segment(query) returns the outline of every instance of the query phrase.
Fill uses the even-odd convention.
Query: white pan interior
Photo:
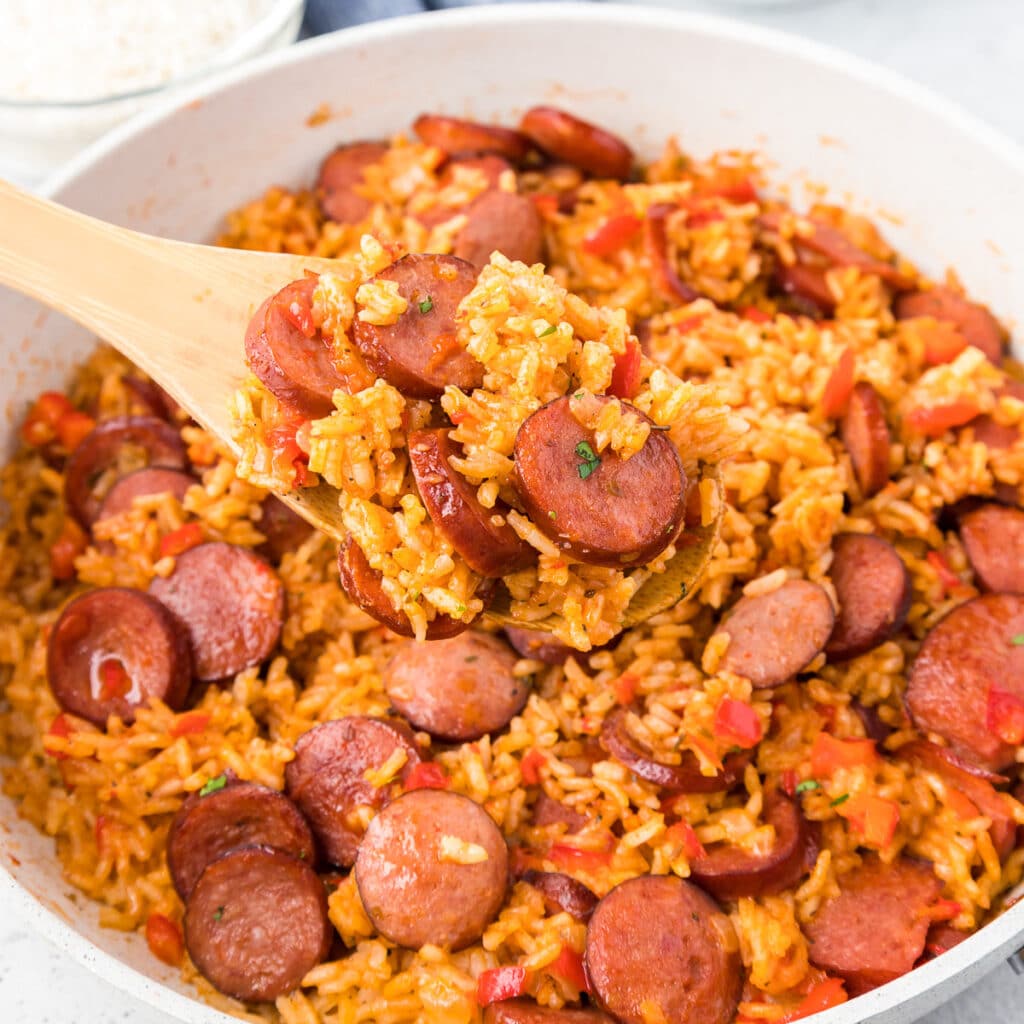
[[[1009,142],[917,87],[867,64],[802,40],[710,17],[605,5],[528,5],[457,11],[383,22],[305,43],[221,78],[185,103],[147,115],[101,142],[52,183],[49,190],[60,201],[114,222],[179,239],[208,240],[225,212],[274,184],[309,184],[324,153],[339,141],[387,136],[426,110],[511,122],[527,107],[544,102],[559,105],[617,131],[648,156],[672,133],[695,155],[730,147],[762,150],[778,183],[828,182],[831,197],[877,217],[890,240],[934,275],[954,265],[970,290],[1012,325],[1024,322],[1024,155]],[[61,878],[51,842],[18,820],[13,804],[0,796],[0,881],[45,935],[116,985],[190,1024],[230,1020],[195,1000],[171,970],[153,959],[141,938],[98,928],[93,907],[71,893]],[[93,340],[75,326],[0,288],[0,451],[14,448],[14,426],[37,391],[61,386]],[[1024,940],[1024,906],[1019,905],[954,950],[898,981],[820,1017],[822,1024],[912,1020],[968,985]],[[311,125],[310,115],[328,108],[329,119]]]

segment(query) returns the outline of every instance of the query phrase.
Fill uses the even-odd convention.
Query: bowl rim
[[[254,22],[244,27],[214,58],[180,75],[149,86],[79,99],[69,98],[23,99],[0,95],[0,113],[29,114],[44,112],[70,113],[100,109],[120,103],[154,97],[167,90],[186,88],[202,80],[209,80],[220,71],[258,58],[262,49],[276,34],[284,29],[290,19],[303,12],[306,0],[272,0],[267,11]]]
[[[49,176],[38,189],[41,195],[53,198],[129,140],[181,108],[215,96],[250,78],[340,48],[377,45],[392,37],[470,27],[492,28],[511,23],[531,22],[539,26],[555,22],[583,27],[598,22],[627,31],[636,26],[661,28],[718,38],[763,49],[886,91],[897,100],[930,112],[1024,176],[1024,147],[960,106],[901,74],[831,46],[790,33],[715,14],[609,3],[558,2],[554,3],[517,3],[426,12],[355,26],[312,38],[214,73],[178,93],[168,95],[84,149],[64,167]],[[238,1020],[192,995],[183,994],[151,978],[95,945],[14,879],[4,864],[0,864],[0,885],[17,913],[53,944],[118,989],[189,1024],[233,1024]],[[856,1024],[873,1021],[962,974],[968,978],[956,991],[982,976],[1000,951],[1007,956],[1024,937],[1024,899],[956,947],[889,984],[813,1017],[819,1024]]]

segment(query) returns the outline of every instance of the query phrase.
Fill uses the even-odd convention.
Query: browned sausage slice
[[[339,371],[332,357],[331,349],[318,329],[308,334],[295,323],[292,310],[309,311],[317,279],[308,277],[289,284],[258,308],[247,329],[245,339],[246,360],[253,373],[276,398],[311,419],[328,415],[333,410],[332,395],[337,388],[345,389],[348,381]]]
[[[587,817],[560,801],[549,796],[541,790],[534,805],[533,812],[533,824],[537,827],[544,827],[552,825],[564,825],[566,834],[574,834],[580,831],[587,823]]]
[[[989,772],[961,759],[951,750],[924,740],[916,740],[899,748],[896,755],[939,775],[949,784],[969,799],[981,814],[992,820],[989,831],[995,849],[1001,861],[1014,850],[1017,830],[1016,823],[1005,799],[994,789],[994,785],[1007,783],[1006,777]]]
[[[825,647],[833,628],[835,617],[828,595],[820,585],[805,580],[791,579],[769,593],[741,597],[716,633],[729,635],[728,647],[721,661],[721,668],[749,679],[755,688],[778,686],[786,682],[805,668]]]
[[[912,594],[910,577],[905,565],[894,547],[882,538],[870,534],[838,534],[833,541],[833,559],[831,577],[839,603],[835,624],[825,650],[830,661],[837,662],[863,654],[889,639],[902,628],[909,610]]]
[[[280,792],[258,784],[243,782],[228,782],[223,788],[207,794],[195,793],[185,800],[172,822],[167,839],[167,861],[173,884],[182,901],[186,901],[207,866],[228,852],[249,846],[264,846],[282,850],[312,865],[315,860],[315,846],[310,828],[295,804]]]
[[[625,460],[609,448],[596,456],[594,433],[583,426],[571,412],[570,397],[562,397],[534,412],[519,428],[514,446],[515,486],[532,521],[559,546],[583,562],[620,568],[653,561],[676,537],[685,517],[687,481],[677,449],[662,432],[652,431],[641,449]],[[597,402],[606,403],[613,399],[595,395]]]
[[[267,658],[276,646],[284,619],[284,588],[276,572],[249,549],[221,542],[209,542],[190,549],[177,557],[174,571],[166,578],[154,578],[149,592],[164,604],[186,627],[192,644],[196,678],[202,681],[227,679]]]
[[[261,515],[255,525],[265,538],[264,542],[257,548],[258,552],[272,562],[279,562],[287,553],[295,551],[313,532],[313,527],[286,504],[273,495],[268,495],[260,505]]]
[[[230,852],[205,868],[188,901],[184,921],[185,942],[191,959],[202,975],[222,993],[243,1001],[268,1002],[297,988],[305,975],[328,955],[333,930],[328,919],[325,886],[309,865],[281,850],[251,847]]]
[[[50,634],[47,650],[47,677],[56,701],[64,709],[104,728],[109,715],[116,715],[128,724],[134,720],[135,709],[156,698],[175,710],[184,704],[192,678],[192,662],[186,633],[162,605],[144,592],[123,588],[98,588],[76,598],[65,607]]]
[[[483,1024],[614,1024],[613,1020],[601,1011],[590,1008],[583,1009],[569,1008],[556,1009],[540,1006],[528,999],[514,999],[493,1003],[485,1009],[483,1015]]]
[[[734,1017],[743,982],[738,942],[729,919],[702,890],[676,877],[646,875],[619,884],[600,901],[588,924],[584,962],[595,1000],[623,1024],[648,1024],[652,1020],[678,1022],[699,1021],[703,1024],[728,1024]]]
[[[911,292],[898,296],[894,304],[894,310],[897,320],[924,316],[953,323],[960,331],[969,344],[981,350],[992,363],[1000,365],[1003,357],[1006,335],[998,322],[986,308],[945,287],[937,286],[924,291]]]
[[[119,477],[129,468],[136,469],[143,465],[184,469],[187,463],[185,448],[177,428],[156,417],[130,416],[104,420],[82,440],[68,459],[65,475],[65,497],[69,510],[82,525],[91,526],[98,516],[103,496],[98,485],[113,483],[107,476],[114,473]]]
[[[536,560],[536,551],[518,536],[505,519],[509,508],[500,502],[488,510],[478,500],[475,487],[453,467],[450,460],[462,454],[445,429],[428,429],[411,432],[408,437],[410,464],[419,494],[431,519],[473,571],[483,576],[497,578],[527,567]]]
[[[508,851],[503,836],[483,807],[466,797],[445,790],[423,789],[409,792],[390,804],[371,822],[357,854],[355,876],[360,896],[371,922],[382,935],[401,946],[416,950],[429,942],[456,951],[477,940],[498,911],[504,899],[508,875]]]
[[[626,720],[627,710],[622,707],[610,713],[603,723],[600,736],[601,746],[614,758],[627,766],[636,776],[673,792],[706,793],[728,791],[741,780],[752,755],[750,751],[740,751],[727,755],[723,762],[722,770],[713,776],[702,775],[697,757],[690,751],[683,751],[680,764],[669,764],[656,760],[652,752],[628,731]]]
[[[527,197],[500,189],[491,189],[474,200],[466,210],[467,224],[458,232],[453,249],[453,254],[480,269],[487,265],[493,252],[498,251],[509,259],[531,265],[543,260],[543,222],[535,203]]]
[[[858,382],[851,393],[847,408],[839,423],[839,433],[844,445],[849,453],[857,481],[865,497],[871,497],[885,486],[889,478],[889,455],[891,443],[883,407],[877,392],[868,382]]]
[[[341,583],[347,595],[360,609],[397,634],[406,637],[414,637],[414,632],[407,616],[402,612],[395,609],[381,585],[381,573],[370,566],[362,550],[354,539],[350,537],[339,547],[338,562]],[[468,628],[468,624],[439,613],[427,626],[426,639],[436,640],[454,636]]]
[[[564,912],[581,921],[588,921],[598,902],[598,898],[587,886],[568,875],[557,872],[548,872],[529,869],[523,874],[523,880],[537,890],[543,898],[548,913],[553,914]]]
[[[720,900],[736,900],[742,897],[756,897],[773,894],[796,885],[807,871],[807,851],[811,842],[810,831],[799,809],[793,801],[778,793],[768,793],[765,797],[763,818],[776,829],[774,846],[762,857],[738,847],[724,844],[709,847],[704,857],[694,858],[690,865],[692,880]]]
[[[481,123],[442,115],[422,114],[413,123],[413,129],[423,142],[452,155],[479,153],[495,153],[517,163],[525,159],[530,149],[530,140],[521,132],[501,126]]]
[[[353,224],[362,221],[369,213],[374,204],[355,189],[364,183],[364,173],[367,167],[382,160],[388,149],[384,142],[365,141],[341,145],[329,154],[321,164],[317,185],[321,208],[327,218],[343,224]]]
[[[401,258],[375,276],[374,280],[394,282],[409,306],[394,324],[374,325],[357,319],[354,328],[354,340],[371,369],[407,396],[417,398],[437,398],[448,384],[469,391],[483,383],[483,366],[460,344],[456,332],[456,312],[459,304],[476,284],[477,271],[473,265],[453,256],[429,254],[411,254]]]
[[[811,963],[846,979],[851,996],[860,994],[903,975],[913,968],[923,952],[929,924],[928,908],[939,898],[942,885],[927,865],[904,858],[887,865],[874,856],[860,867],[840,877],[840,894],[821,908],[815,918],[805,927]]]
[[[625,180],[629,177],[633,163],[633,151],[619,137],[591,123],[553,107],[539,106],[529,109],[521,120],[520,129],[543,151],[556,159],[573,165],[597,177]]]
[[[156,467],[137,470],[119,479],[108,492],[99,509],[97,516],[97,521],[121,514],[130,510],[136,497],[170,494],[180,502],[189,488],[197,483],[197,479],[190,474],[174,469]]]
[[[295,758],[285,767],[286,792],[308,819],[327,859],[341,866],[352,865],[364,830],[363,809],[379,810],[400,792],[401,783],[421,758],[411,731],[402,721],[359,716],[350,716],[320,724],[301,736],[295,746]],[[405,754],[405,760],[392,779],[367,780],[366,773],[379,771],[398,752]]]
[[[925,948],[927,953],[935,957],[947,952],[971,936],[972,932],[960,930],[944,923],[932,924],[928,931]]]
[[[1002,593],[1024,594],[1024,510],[993,504],[985,504],[961,517],[959,527],[961,539],[981,589]]]
[[[505,633],[511,645],[522,657],[540,661],[548,665],[562,666],[568,658],[580,654],[572,648],[552,638],[550,634],[535,630],[513,627],[505,627]]]
[[[916,728],[941,735],[960,756],[993,771],[999,772],[1013,765],[1017,749],[988,728],[988,701],[993,687],[1024,701],[1024,645],[1014,644],[1014,638],[1024,635],[1024,596],[1006,594],[981,596],[955,608],[928,633],[911,669],[905,701]]]
[[[528,677],[513,675],[516,656],[503,641],[490,635],[471,630],[449,639],[423,644],[411,642],[402,645],[386,666],[383,675],[384,688],[394,708],[416,728],[438,739],[454,742],[470,741],[504,728],[525,705],[529,692]]]

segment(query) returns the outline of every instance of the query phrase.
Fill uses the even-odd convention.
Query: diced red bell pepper
[[[790,1024],[795,1021],[800,1020],[846,1002],[848,998],[844,986],[844,981],[839,978],[828,978],[813,987],[794,1010],[779,1019],[779,1024]]]
[[[698,230],[712,223],[716,223],[725,219],[724,213],[720,210],[710,207],[703,206],[689,211],[687,217],[687,227]]]
[[[970,820],[979,816],[980,812],[978,808],[963,792],[951,785],[946,786],[946,801],[959,819],[963,821]]]
[[[837,814],[850,822],[861,835],[866,845],[880,850],[891,843],[900,819],[899,807],[896,802],[870,794],[855,794],[848,800],[837,807]]]
[[[854,387],[855,361],[852,349],[847,347],[842,352],[827,382],[822,398],[822,413],[829,418],[838,418],[844,414]]]
[[[674,845],[678,844],[686,855],[688,860],[692,861],[706,856],[706,851],[689,822],[681,821],[674,824],[667,829],[665,835],[667,840]]]
[[[126,696],[130,692],[132,684],[131,678],[122,662],[117,657],[107,657],[98,665],[98,673],[100,682],[99,695],[102,700],[110,700]]]
[[[758,195],[756,189],[748,176],[739,178],[723,175],[719,175],[703,183],[699,182],[695,183],[695,190],[697,195],[705,197],[716,197],[735,204],[744,204],[758,201]]]
[[[34,447],[41,447],[57,438],[57,424],[63,416],[75,411],[74,407],[67,397],[59,392],[52,391],[40,394],[30,409],[21,427],[21,436],[26,443]]]
[[[613,682],[613,688],[615,692],[617,703],[623,706],[628,706],[634,701],[640,680],[638,676],[633,673],[626,672],[617,677]]]
[[[179,716],[169,730],[170,735],[175,738],[179,738],[185,736],[202,734],[207,727],[211,718],[210,713],[201,711],[190,711]]]
[[[85,551],[88,541],[86,534],[74,520],[65,515],[60,535],[50,548],[50,571],[55,580],[66,581],[75,577],[75,559]]]
[[[478,1005],[484,1007],[496,1002],[512,999],[522,995],[526,991],[531,975],[525,967],[517,966],[506,966],[484,970],[478,977],[477,996]]]
[[[986,723],[988,730],[1004,742],[1015,746],[1024,743],[1024,701],[1015,695],[996,686],[992,686],[988,694],[986,712]]]
[[[959,916],[963,909],[962,905],[958,901],[947,899],[940,899],[929,908],[928,915],[933,922],[944,922],[952,920]]]
[[[204,536],[202,524],[197,521],[185,524],[167,534],[161,539],[159,549],[161,558],[166,557],[176,557],[180,555],[203,542]]]
[[[935,570],[946,595],[962,585],[962,582],[949,565],[943,553],[933,550],[927,553],[926,560]]]
[[[453,412],[449,417],[454,425],[459,426],[472,419],[472,414],[467,410]]]
[[[625,349],[623,353],[615,357],[611,380],[606,393],[621,399],[629,400],[635,397],[640,388],[641,374],[642,353],[638,342],[631,337],[627,340]]]
[[[611,845],[615,840],[609,836],[611,842],[605,850],[582,848],[563,843],[556,843],[551,846],[547,854],[547,858],[557,865],[567,868],[593,872],[609,866],[612,858]]]
[[[872,766],[879,760],[874,741],[869,739],[861,740],[841,740],[823,732],[815,737],[811,752],[811,775],[817,778],[830,777],[839,769],[861,766]]]
[[[404,787],[407,792],[418,789],[447,789],[451,784],[451,780],[441,767],[434,762],[420,762],[411,769],[406,779]]]
[[[758,323],[766,323],[771,322],[772,317],[767,313],[755,306],[751,305],[741,310],[740,315],[743,319]]]
[[[280,308],[287,320],[308,338],[312,338],[316,332],[316,328],[313,318],[311,305],[307,302],[295,298],[286,305],[282,303]]]
[[[642,221],[631,213],[622,213],[610,217],[584,238],[582,244],[583,250],[592,255],[604,257],[622,249],[641,229]]]
[[[56,434],[62,446],[69,452],[74,451],[85,437],[96,427],[96,420],[87,414],[73,408],[58,420],[56,426]]]
[[[71,724],[64,714],[60,713],[54,718],[42,740],[44,751],[56,760],[66,760],[70,755],[62,750],[54,750],[46,741],[52,737],[66,739],[73,733]]]
[[[760,720],[750,704],[726,696],[720,702],[715,712],[713,727],[714,735],[718,738],[734,744],[744,749],[752,748],[760,742],[763,732]]]
[[[182,933],[178,925],[164,915],[154,912],[148,916],[145,928],[146,939],[150,950],[156,958],[171,966],[180,966],[184,952],[184,945]]]
[[[541,214],[546,219],[553,219],[559,212],[559,200],[558,196],[552,193],[535,193],[530,197]]]
[[[547,759],[543,752],[535,748],[531,748],[524,756],[520,764],[521,775],[524,783],[528,785],[537,785],[540,781],[540,768],[547,763]]]
[[[980,411],[975,402],[968,400],[955,400],[950,402],[928,407],[919,407],[911,410],[906,417],[907,424],[912,429],[930,438],[940,437],[947,430],[964,425],[977,416]]]
[[[302,427],[303,419],[288,423],[284,423],[267,431],[267,442],[272,452],[272,461],[274,472],[285,476],[290,470],[294,475],[295,485],[301,487],[307,483],[309,476],[308,464],[309,456],[299,445],[296,439],[296,433]]]
[[[567,981],[579,991],[590,991],[589,983],[584,968],[582,956],[569,946],[563,944],[558,956],[549,967],[550,972]]]

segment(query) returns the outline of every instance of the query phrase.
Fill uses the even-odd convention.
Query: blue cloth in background
[[[371,21],[424,11],[453,7],[461,7],[489,3],[515,2],[513,0],[308,0],[303,27],[303,36],[312,36]]]

